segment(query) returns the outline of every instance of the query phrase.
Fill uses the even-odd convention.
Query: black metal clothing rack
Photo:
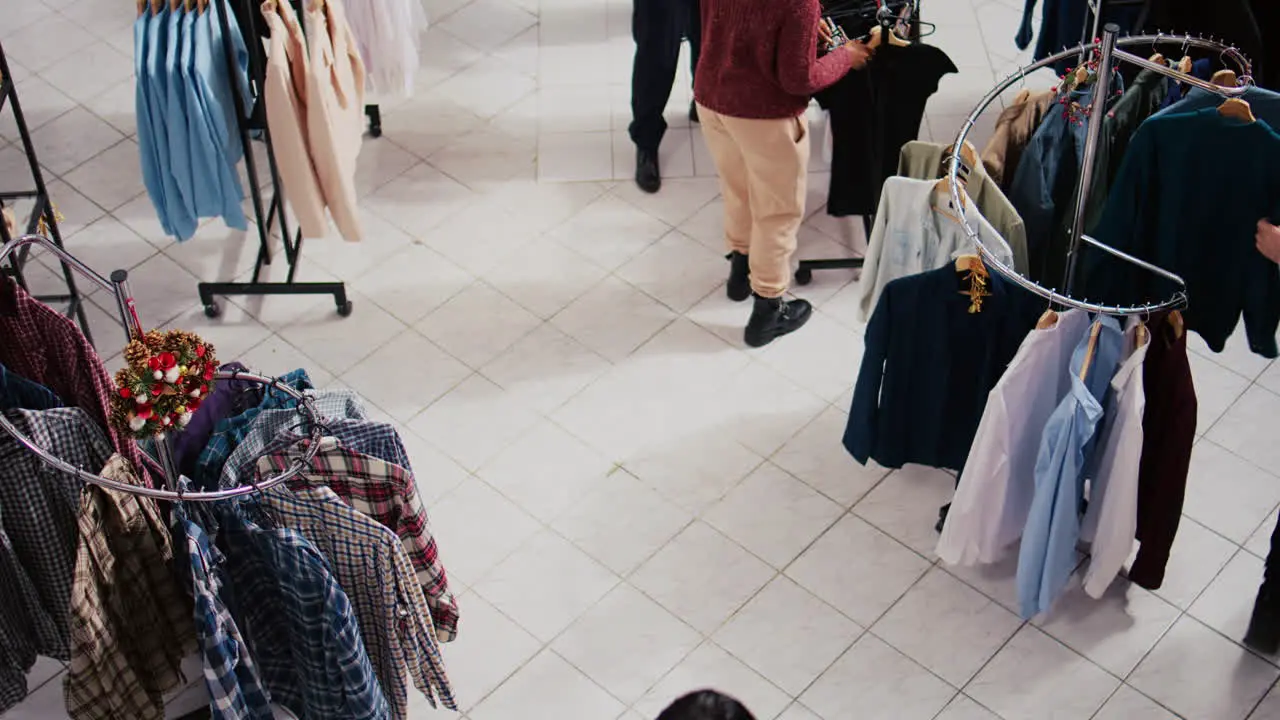
[[[248,282],[203,282],[198,285],[199,296],[206,315],[212,318],[220,315],[221,310],[214,297],[220,295],[295,295],[312,294],[333,295],[338,314],[345,317],[352,313],[352,302],[348,299],[344,282],[297,282],[295,278],[302,247],[301,230],[290,232],[280,177],[269,130],[265,125],[256,130],[265,146],[273,191],[270,201],[265,206],[251,144],[254,132],[249,121],[245,100],[237,90],[232,95],[245,160],[249,186],[260,244],[252,279]],[[233,2],[241,3],[241,17],[246,18],[241,28],[249,33],[245,40],[248,49],[251,85],[256,85],[265,74],[265,54],[255,17],[256,9],[252,0],[216,0],[222,3],[222,11],[219,15],[225,58],[231,77],[236,77],[240,71],[232,43],[229,23],[234,15]],[[273,255],[270,244],[273,225],[277,219],[288,272],[284,282],[263,282],[261,277],[264,267],[272,263]],[[253,88],[253,94],[261,102],[261,85]]]
[[[840,269],[859,269],[863,267],[864,258],[856,257],[800,260],[794,276],[798,285],[807,285],[812,282],[814,270]],[[907,40],[915,42],[921,38],[920,0],[912,0],[909,4],[909,31]],[[874,4],[881,10],[876,16],[885,33],[899,20],[894,12],[882,12],[887,6],[878,1]],[[874,216],[870,215],[862,215],[865,237],[870,238]]]
[[[43,231],[59,249],[63,243],[57,223],[57,214],[48,192],[19,100],[14,80],[2,45],[0,45],[0,114],[7,107],[12,111],[34,185],[34,189],[0,192],[0,208],[19,200],[33,200],[33,207],[24,231],[19,225],[18,233],[35,234],[40,228],[42,219],[45,227]],[[63,294],[35,296],[47,305],[67,303],[66,315],[76,321],[85,337],[92,345],[93,339],[83,305],[84,300],[77,287],[73,270],[64,262],[60,263],[67,291]],[[22,271],[29,257],[29,248],[25,247],[11,258],[8,267],[0,268],[0,272],[12,276],[24,289],[29,290]],[[12,240],[4,222],[0,220],[0,246]]]

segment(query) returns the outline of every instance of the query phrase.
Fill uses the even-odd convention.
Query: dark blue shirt
[[[4,365],[0,363],[0,410],[24,409],[29,410],[45,410],[64,406],[61,400],[48,388],[7,370]]]

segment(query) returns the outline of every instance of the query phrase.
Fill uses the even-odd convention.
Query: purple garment
[[[172,451],[175,462],[180,472],[189,477],[193,476],[197,460],[210,438],[218,422],[257,405],[261,397],[261,387],[255,383],[242,380],[221,380],[215,384],[213,393],[199,407],[184,431],[175,435],[172,440]],[[237,362],[220,365],[221,371],[248,371],[247,367]]]

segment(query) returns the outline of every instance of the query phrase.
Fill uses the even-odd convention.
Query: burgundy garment
[[[695,97],[698,103],[718,113],[736,118],[769,119],[796,117],[804,112],[812,95],[836,82],[852,68],[852,55],[842,49],[818,59],[818,24],[821,12],[819,0],[701,0],[702,41],[694,85]]]
[[[1186,330],[1179,337],[1164,313],[1152,318],[1148,325],[1152,333],[1143,368],[1143,379],[1146,396],[1143,424],[1144,437],[1140,463],[1137,538],[1140,542],[1140,550],[1129,572],[1130,581],[1153,591],[1161,586],[1182,513],[1192,448],[1195,437],[1198,406],[1186,346]]]
[[[174,461],[179,471],[188,477],[194,477],[198,458],[209,441],[215,427],[220,420],[236,415],[251,407],[256,407],[261,399],[261,385],[243,380],[222,380],[215,384],[213,393],[200,406],[185,429],[174,436],[171,446]],[[222,365],[219,369],[225,371],[248,371],[247,367],[237,361]]]
[[[31,381],[47,387],[68,405],[81,408],[106,430],[116,450],[136,468],[143,468],[140,450],[131,437],[109,426],[108,420],[110,398],[114,390],[113,381],[94,348],[70,319],[35,299],[9,278],[0,280],[0,364]],[[89,468],[94,473],[101,468]]]

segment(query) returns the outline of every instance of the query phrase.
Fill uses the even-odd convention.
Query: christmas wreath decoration
[[[115,374],[116,391],[112,399],[111,421],[116,428],[141,440],[185,427],[213,386],[217,363],[213,346],[192,333],[179,330],[161,332],[153,330],[131,341],[123,351],[127,366]]]

